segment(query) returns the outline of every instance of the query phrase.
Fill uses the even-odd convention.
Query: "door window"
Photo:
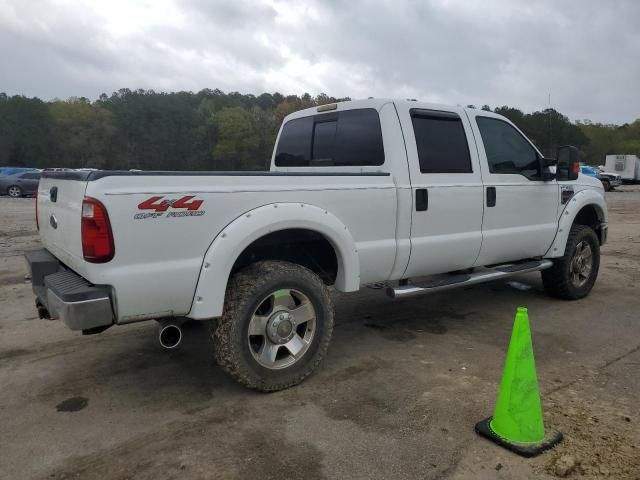
[[[537,153],[528,141],[511,125],[501,120],[493,118],[478,116],[476,121],[481,134],[489,166],[490,172],[496,174],[519,174],[531,179],[541,179],[540,161]]]
[[[421,173],[472,173],[472,168],[468,144],[461,118],[454,113],[422,110],[411,110],[411,115],[419,161]]]

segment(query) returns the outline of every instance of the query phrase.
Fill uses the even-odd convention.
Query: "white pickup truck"
[[[508,119],[486,111],[408,101],[373,99],[320,106],[288,115],[280,129],[269,172],[180,172],[146,171],[43,172],[35,205],[43,249],[26,253],[41,317],[60,318],[72,329],[96,334],[111,326],[153,319],[161,322],[160,341],[166,348],[176,346],[181,340],[180,323],[187,319],[209,320],[216,359],[241,384],[263,391],[274,391],[299,383],[317,367],[327,350],[335,320],[328,287],[351,293],[372,282],[386,282],[390,296],[399,298],[500,279],[523,272],[541,271],[545,289],[554,296],[575,300],[589,294],[599,270],[599,250],[607,236],[607,210],[601,181],[580,174],[576,149],[561,146],[557,161],[546,159]]]

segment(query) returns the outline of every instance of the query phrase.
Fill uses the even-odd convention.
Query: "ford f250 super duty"
[[[579,174],[578,153],[573,147],[559,147],[557,159],[547,159],[507,118],[485,111],[407,101],[371,99],[326,105],[293,113],[282,122],[269,172],[186,172],[140,171],[43,172],[35,207],[43,249],[26,253],[40,316],[61,319],[73,330],[96,334],[112,326],[153,319],[160,321],[160,343],[169,348],[180,343],[180,323],[187,319],[208,320],[216,359],[236,380],[251,388],[270,392],[299,383],[317,367],[328,348],[335,319],[328,287],[351,293],[370,283],[385,282],[390,296],[400,298],[494,280],[525,272],[541,271],[545,289],[556,298],[577,299],[589,294],[599,273],[600,247],[607,239],[607,209],[600,180]]]

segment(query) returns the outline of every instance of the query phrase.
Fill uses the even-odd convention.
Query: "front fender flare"
[[[576,217],[583,207],[590,205],[594,206],[600,222],[606,225],[608,220],[607,207],[604,197],[596,191],[592,190],[581,190],[572,196],[562,212],[559,219],[557,233],[551,246],[545,255],[546,258],[555,258],[563,256],[570,231]]]
[[[306,229],[315,231],[323,235],[331,244],[335,251],[338,263],[338,270],[335,285],[336,289],[346,292],[359,290],[360,280],[360,266],[356,245],[348,229],[336,216],[324,209],[304,203],[275,203],[262,206],[245,213],[230,223],[218,233],[205,254],[190,312],[187,316],[194,319],[203,319],[217,317],[222,315],[227,284],[235,261],[246,248],[256,240],[272,232],[289,229]]]

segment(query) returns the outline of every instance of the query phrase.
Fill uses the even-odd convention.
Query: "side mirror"
[[[567,145],[558,148],[557,153],[557,179],[568,181],[577,179],[580,171],[580,166],[579,162],[580,158],[580,151],[575,147]]]
[[[542,180],[546,182],[551,181],[555,179],[557,175],[557,159],[541,158],[542,172]]]

